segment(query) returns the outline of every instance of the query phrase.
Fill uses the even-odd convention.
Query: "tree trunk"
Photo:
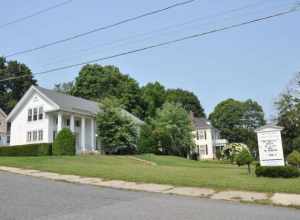
[[[249,163],[248,166],[248,174],[251,175],[251,167]]]

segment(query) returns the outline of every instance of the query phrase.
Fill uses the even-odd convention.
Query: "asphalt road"
[[[153,193],[135,192],[118,190],[59,182],[0,172],[0,220],[25,220],[47,219],[62,220],[71,219],[90,220],[94,219],[113,220],[180,220],[178,219],[187,220],[217,220],[276,220],[278,219],[287,220],[300,220],[300,211],[292,209],[267,206],[251,205],[204,199],[183,197]]]

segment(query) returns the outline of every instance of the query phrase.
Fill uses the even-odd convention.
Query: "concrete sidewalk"
[[[0,166],[0,171],[4,171],[12,173],[36,177],[48,179],[58,181],[63,181],[73,183],[82,184],[119,189],[139,191],[151,192],[167,194],[172,194],[193,197],[208,198],[218,200],[223,200],[245,202],[253,202],[257,203],[278,205],[283,206],[287,206],[300,207],[300,194],[293,194],[277,193],[273,194],[267,193],[250,192],[242,191],[216,191],[212,189],[205,188],[185,187],[177,187],[170,185],[143,183],[128,182],[119,180],[113,180],[105,181],[100,178],[96,178],[82,177],[74,175],[66,175],[48,172],[44,172],[37,170],[33,170],[16,168],[10,167]]]

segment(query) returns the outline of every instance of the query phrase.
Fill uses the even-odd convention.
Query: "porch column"
[[[75,121],[74,116],[72,113],[70,116],[70,130],[73,132],[71,133],[75,133]]]
[[[57,133],[59,133],[62,128],[62,119],[63,115],[62,117],[62,112],[58,112],[58,116],[57,120],[58,118],[57,123]]]
[[[85,119],[86,121],[85,117],[82,117],[81,120],[81,151],[84,152],[85,152]]]
[[[92,151],[95,151],[96,150],[95,143],[95,121],[92,117],[91,119],[91,145]]]

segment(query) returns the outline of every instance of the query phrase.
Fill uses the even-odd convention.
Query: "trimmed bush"
[[[238,166],[240,166],[247,165],[248,167],[248,173],[250,176],[251,172],[251,166],[250,166],[254,159],[253,158],[249,151],[247,149],[243,149],[240,153],[237,154],[235,159]]]
[[[42,156],[51,155],[52,151],[52,145],[48,143],[41,143],[39,144],[33,144],[23,145],[4,147],[0,147],[0,156]]]
[[[75,137],[71,131],[67,128],[63,128],[57,135],[53,143],[52,152],[53,155],[75,155],[76,151],[75,141]]]
[[[255,172],[257,177],[264,177],[281,178],[279,177],[286,178],[291,178],[298,177],[300,176],[300,172],[297,168],[289,166],[279,167],[263,167],[259,165],[256,168]]]
[[[288,164],[292,165],[296,167],[299,167],[300,165],[300,153],[298,151],[294,150],[293,152],[289,154],[287,158]]]

